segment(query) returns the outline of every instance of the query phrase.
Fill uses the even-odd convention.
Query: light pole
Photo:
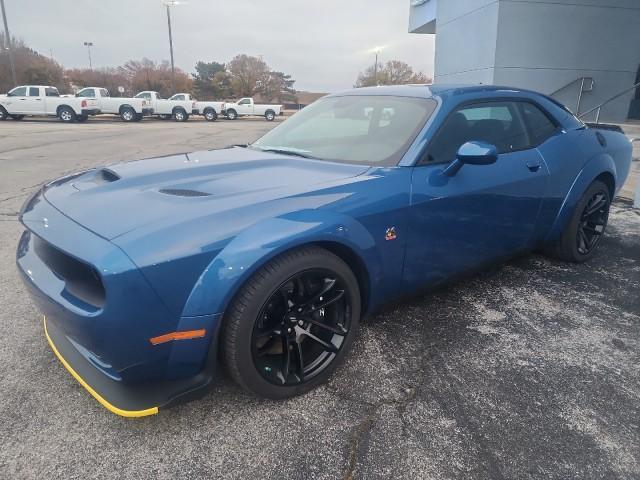
[[[380,53],[383,49],[384,47],[379,46],[372,49],[375,54],[374,75],[374,84],[376,87],[378,83],[377,79],[378,69],[378,57]]]
[[[167,16],[168,27],[169,37],[170,53],[171,67],[171,75],[172,89],[175,93],[175,74],[174,57],[172,37],[171,18],[170,11],[170,7],[182,4],[181,2],[174,0],[168,0],[163,2],[166,8]]]
[[[91,42],[84,42],[84,46],[86,46],[88,51],[88,56],[90,68],[91,72],[92,70],[92,64],[91,51],[91,47],[95,45]]]
[[[13,53],[11,37],[8,27],[8,23],[5,9],[4,0],[0,0],[0,4],[2,12],[6,41],[8,46],[10,65],[12,76],[14,86],[17,85],[17,80]]]

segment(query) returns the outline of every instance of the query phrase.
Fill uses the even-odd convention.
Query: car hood
[[[102,237],[111,240],[145,226],[161,223],[174,222],[178,224],[201,217],[236,211],[244,207],[259,209],[266,203],[292,196],[301,195],[359,175],[368,170],[368,166],[317,161],[235,147],[228,149],[198,152],[122,163],[70,176],[48,184],[45,188],[45,198],[62,213]]]

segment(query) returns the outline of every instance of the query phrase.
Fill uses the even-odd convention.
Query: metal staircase
[[[578,77],[570,82],[548,95],[551,97],[557,96],[556,95],[567,90],[571,87],[575,85],[579,84],[579,86],[576,103],[576,107],[574,112],[576,116],[580,116],[580,109],[583,96],[584,93],[592,91],[595,85],[595,80],[591,77]]]

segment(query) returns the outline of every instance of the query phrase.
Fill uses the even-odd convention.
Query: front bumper
[[[97,401],[111,412],[124,417],[141,417],[157,414],[160,409],[165,409],[198,396],[210,385],[213,379],[213,369],[205,369],[199,374],[188,379],[159,382],[151,384],[127,385],[113,381],[98,371],[80,352],[62,330],[53,323],[48,324],[45,316],[43,321],[45,335],[50,346],[55,355],[69,372]]]
[[[96,108],[94,109],[83,109],[81,110],[81,114],[84,116],[93,116],[97,115],[101,113],[101,110]]]
[[[27,228],[18,245],[16,264],[32,300],[46,318],[45,331],[53,350],[73,376],[103,405],[111,411],[124,416],[148,415],[195,396],[212,383],[216,359],[217,334],[221,315],[205,315],[197,317],[182,317],[171,314],[138,269],[118,247],[82,227],[56,210],[41,193],[29,200],[20,219]],[[79,294],[78,281],[66,275],[84,267],[77,265],[92,265],[105,290],[101,301],[93,301],[90,296]],[[205,328],[206,335],[200,338],[173,341],[154,346],[149,340],[161,334]],[[77,267],[65,268],[64,261]]]

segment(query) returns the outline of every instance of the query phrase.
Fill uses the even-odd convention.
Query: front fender
[[[367,268],[370,278],[379,278],[381,269],[381,258],[375,242],[368,230],[353,218],[338,213],[321,210],[307,210],[263,220],[252,226],[234,238],[214,259],[199,278],[186,303],[183,315],[192,316],[223,312],[237,291],[250,277],[259,268],[277,255],[293,248],[307,244],[321,242],[335,242],[347,247],[357,254]],[[369,291],[373,291],[373,286],[369,285]]]
[[[618,183],[618,178],[616,165],[612,157],[606,153],[601,153],[591,158],[580,171],[576,177],[563,201],[558,214],[545,240],[545,243],[553,242],[559,238],[567,224],[570,220],[576,206],[582,195],[592,182],[600,175],[604,173],[608,173],[612,175],[616,186]]]

